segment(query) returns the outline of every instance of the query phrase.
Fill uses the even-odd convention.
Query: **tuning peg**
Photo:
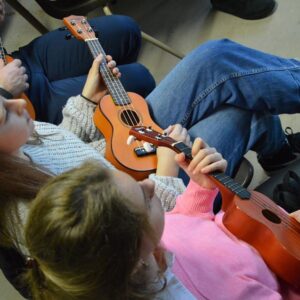
[[[133,143],[135,140],[136,142],[136,137],[132,136],[134,135],[129,135],[128,139],[127,140],[127,145],[129,145]]]
[[[73,38],[73,35],[69,33],[65,35],[65,39],[67,40],[71,40],[69,39]]]
[[[147,142],[145,142],[143,143],[144,149],[147,151],[145,152],[151,153],[153,150],[153,148],[151,144]]]
[[[65,27],[61,27],[57,30],[62,31],[66,31],[67,29],[67,27],[63,26]]]

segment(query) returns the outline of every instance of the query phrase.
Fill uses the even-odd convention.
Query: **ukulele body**
[[[106,159],[112,163],[117,169],[122,170],[135,178],[135,179],[140,180],[147,178],[149,174],[155,172],[157,163],[156,153],[150,154],[145,153],[143,156],[138,156],[135,151],[139,147],[143,146],[141,142],[135,142],[130,145],[127,144],[127,140],[130,128],[134,125],[143,125],[150,126],[156,130],[162,131],[158,125],[154,123],[150,116],[147,103],[142,97],[137,94],[129,92],[128,95],[131,101],[131,103],[127,105],[116,105],[110,95],[103,97],[100,102],[95,111],[94,118],[94,123],[104,136],[106,141],[106,150],[105,155]]]
[[[34,120],[35,118],[36,117],[34,108],[31,102],[27,96],[26,97],[25,93],[22,93],[22,94],[17,97],[20,98],[21,98],[25,100],[26,102],[26,109],[28,112],[31,118]],[[7,62],[8,63],[14,60],[11,56],[7,55],[6,54],[5,58]]]
[[[238,196],[234,196],[230,204],[228,204],[223,217],[223,223],[227,229],[240,239],[253,246],[260,254],[266,263],[274,273],[300,291],[300,225],[296,220],[289,216],[271,200],[261,193],[253,191],[250,199],[242,199]]]

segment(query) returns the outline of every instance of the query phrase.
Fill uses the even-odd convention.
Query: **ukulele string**
[[[278,207],[275,203],[271,202],[267,202],[262,199],[257,195],[254,192],[251,196],[250,202],[251,201],[256,204],[259,208],[263,209],[267,209],[277,214],[281,219],[282,226],[283,226],[290,229],[295,235],[298,235],[298,243],[300,242],[299,238],[300,230],[300,224],[294,222],[293,224],[291,221],[291,217],[289,217],[287,213]],[[223,173],[222,174],[218,174],[218,176],[213,176],[215,179],[232,192],[238,196],[239,196],[239,192],[241,192],[246,189],[234,181],[231,177]]]
[[[113,92],[117,94],[118,98],[120,97],[122,106],[125,106],[126,102],[123,101],[123,97],[127,98],[127,102],[131,103],[131,102],[126,92],[123,87],[118,78],[114,76],[109,68],[107,67],[106,62],[106,54],[100,43],[98,39],[94,37],[94,31],[90,31],[91,29],[90,25],[88,23],[84,23],[86,24],[83,24],[88,35],[89,35],[92,52],[94,56],[99,54],[100,53],[104,56],[104,60],[101,64],[101,68],[104,73],[104,77],[111,83],[110,86]],[[136,119],[134,114],[127,112],[128,116],[128,118],[132,124],[133,125],[138,124],[138,119]],[[132,105],[132,110],[134,110],[133,106]],[[126,105],[129,106],[131,105]]]
[[[127,119],[130,120],[132,127],[133,125],[137,125],[139,124],[139,120],[135,114],[132,112],[135,110],[128,95],[122,86],[118,78],[116,78],[108,68],[105,61],[104,61],[102,65],[105,73],[106,78],[113,84],[111,86],[116,93],[118,97],[118,101],[120,98],[122,107],[125,107],[125,105],[131,109],[128,110],[124,108],[123,108],[124,114],[125,114],[127,115]],[[105,55],[104,51],[101,46],[97,41],[95,41],[95,45],[98,51],[99,51],[104,55]]]
[[[108,83],[112,83],[109,86],[112,93],[117,95],[119,100],[121,98],[120,104],[121,102],[121,109],[124,113],[126,121],[130,121],[133,126],[139,124],[139,120],[135,118],[138,117],[133,113],[134,109],[132,105],[126,105],[132,107],[132,111],[124,108],[126,103],[123,101],[123,97],[127,98],[130,104],[131,101],[123,87],[120,82],[118,78],[114,76],[106,64],[106,55],[98,39],[94,35],[94,31],[89,32],[91,28],[88,23],[84,23],[85,29],[90,40],[85,40],[87,43],[94,57],[101,53],[104,57],[104,61],[102,61],[100,67],[102,71],[102,75],[106,78]],[[138,147],[143,148],[143,144],[139,141],[135,141]],[[117,83],[116,87],[114,83]]]
[[[132,103],[125,91],[122,94],[122,91],[116,87],[115,87],[113,83],[118,83],[122,88],[122,86],[118,78],[116,78],[108,68],[106,64],[106,60],[101,63],[102,71],[103,71],[102,76],[107,79],[108,82],[111,83],[110,86],[111,92],[114,94],[110,96],[114,99],[117,95],[118,100],[121,105],[117,105],[117,109],[124,113],[123,114],[127,123],[127,124],[132,125],[130,126],[139,124],[139,121],[133,112],[134,110],[133,106],[130,104],[129,105],[122,99],[126,98],[128,99],[127,103]],[[94,47],[90,50],[93,51],[94,55],[97,54],[101,53],[105,56],[104,50],[101,51],[100,45],[98,41],[92,41],[91,45]],[[135,140],[135,144],[140,148],[143,148],[143,143],[140,141]],[[127,106],[127,108],[124,107]]]
[[[84,30],[88,37],[88,39],[84,39],[87,43],[92,54],[94,58],[99,54],[102,52],[98,52],[102,49],[97,49],[97,43],[95,44],[94,40],[98,41],[100,48],[101,46],[98,40],[95,36],[93,31],[90,26],[87,22],[82,22],[83,20],[80,23],[85,27]],[[102,62],[100,67],[104,73],[103,75],[107,79],[111,78],[110,79],[112,83],[113,76],[115,78],[112,74],[112,72],[107,68],[106,64]],[[71,25],[76,25],[77,31],[79,33],[83,32],[81,31],[83,30],[79,27],[77,21],[76,23]],[[116,88],[110,85],[112,91],[118,95],[119,97],[119,91],[114,89]],[[127,113],[127,119],[129,119],[134,125],[134,122],[129,114]],[[139,145],[137,146],[143,148],[143,146],[141,142],[134,141]],[[104,56],[105,63],[106,62],[105,53],[103,49],[102,53]],[[124,103],[121,104],[124,106]],[[122,97],[120,97],[122,101]],[[103,67],[104,64],[104,69]],[[136,124],[138,123],[137,121]]]
[[[297,227],[297,223],[293,224],[291,223],[290,218],[287,213],[286,213],[279,207],[274,203],[274,205],[273,205],[266,203],[259,198],[260,197],[256,195],[252,195],[252,198],[251,198],[260,208],[267,209],[279,216],[279,217],[282,221],[283,226],[290,229],[297,235],[299,240],[300,229],[300,225],[298,226]]]

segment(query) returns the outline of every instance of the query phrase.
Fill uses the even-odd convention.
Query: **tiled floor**
[[[126,14],[135,18],[143,30],[182,52],[187,53],[199,44],[212,39],[217,39],[226,37],[260,50],[287,57],[300,57],[300,40],[299,36],[300,28],[300,0],[278,0],[278,9],[273,15],[265,19],[254,21],[247,21],[219,12],[211,11],[209,0],[131,0],[120,0],[113,8],[114,13]],[[158,83],[178,61],[178,59],[145,41],[139,60],[149,68]],[[33,28],[20,16],[9,10],[7,29],[3,37],[6,48],[11,51],[25,44],[30,40],[40,34]],[[47,27],[52,28],[60,26],[61,22],[45,15],[33,0],[23,0],[24,5],[32,10],[35,14]],[[0,300],[16,300],[21,299],[1,276],[0,285],[1,289]],[[257,164],[254,153],[246,154],[255,166],[255,176],[251,186],[255,185],[265,178],[265,175]],[[282,116],[283,126],[288,125],[299,131],[300,127],[299,114]],[[102,13],[101,9],[91,13],[90,17]]]

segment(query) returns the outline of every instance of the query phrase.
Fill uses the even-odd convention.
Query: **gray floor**
[[[278,0],[278,7],[276,12],[271,16],[262,20],[252,21],[243,20],[224,13],[212,11],[209,0],[132,0],[120,1],[112,8],[114,13],[126,14],[135,18],[141,26],[142,30],[150,34],[173,47],[179,51],[187,53],[199,44],[211,39],[228,38],[260,50],[287,57],[300,57],[300,41],[299,37],[300,27],[300,0]],[[139,61],[147,66],[155,77],[157,84],[179,60],[175,57],[148,43],[144,42]],[[40,34],[33,28],[19,15],[8,8],[8,25],[4,38],[4,43],[7,49],[11,51],[25,44],[30,40]],[[61,26],[61,22],[45,15],[33,0],[21,1],[49,28],[55,28]],[[0,274],[0,283],[1,289],[0,300],[14,300],[21,299]],[[251,184],[252,188],[267,177],[258,165],[254,154],[250,152],[247,156],[255,166],[255,176]],[[291,126],[296,131],[300,131],[300,125],[299,114],[291,115],[282,115],[283,126]],[[91,13],[89,17],[104,13],[100,9]]]

